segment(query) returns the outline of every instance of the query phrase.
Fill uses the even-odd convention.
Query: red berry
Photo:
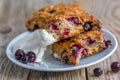
[[[65,18],[66,20],[73,23],[79,25],[77,24],[81,24],[80,19],[79,21],[78,17],[72,17],[68,18]]]
[[[82,55],[86,57],[87,55],[88,57],[87,49],[84,48],[81,53],[82,53]]]
[[[118,72],[120,69],[120,64],[117,62],[113,62],[111,65],[111,70],[114,72]]]
[[[59,29],[56,23],[55,22],[51,22],[53,23],[50,23],[50,29],[52,30],[56,30],[54,31],[58,30],[59,30]]]
[[[79,49],[84,48],[81,44],[77,44],[77,48]]]
[[[96,42],[96,40],[89,39],[88,38],[87,43],[89,46]]]
[[[62,31],[62,36],[67,36],[69,33],[69,29],[64,29],[63,33]]]

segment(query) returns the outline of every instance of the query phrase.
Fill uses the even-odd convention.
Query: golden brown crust
[[[67,63],[69,64],[73,64],[75,65],[79,64],[79,62],[80,58],[84,58],[84,57],[92,55],[105,49],[106,48],[105,44],[105,40],[101,31],[91,31],[83,33],[82,33],[75,36],[71,38],[68,38],[68,39],[57,42],[52,45],[53,54],[58,54],[59,59],[61,59],[61,61],[66,62],[64,59],[65,56],[68,56],[68,60],[69,59]],[[79,46],[80,47],[78,51],[76,53],[72,53],[75,52],[77,48],[75,47]],[[82,51],[79,53],[78,54],[79,50],[85,50],[84,54]],[[77,54],[77,58],[75,58],[73,54]]]
[[[48,6],[44,8],[40,9],[40,10],[33,14],[26,24],[27,29],[31,30],[40,29],[46,29],[48,32],[53,34],[54,36],[58,41],[64,39],[71,37],[72,37],[77,34],[81,32],[84,32],[83,26],[86,21],[88,21],[93,22],[93,23],[97,30],[98,28],[99,30],[99,21],[93,17],[93,16],[89,14],[80,6],[76,4],[70,4],[60,3],[60,4]],[[80,24],[77,24],[77,25],[73,23],[69,22],[66,21],[66,18],[70,18],[73,17],[78,18],[78,19],[80,22]],[[50,29],[50,25],[52,22],[56,23],[59,29],[60,30],[55,30],[55,31]],[[67,35],[63,36],[62,34],[64,31],[64,29],[69,29],[69,33]]]

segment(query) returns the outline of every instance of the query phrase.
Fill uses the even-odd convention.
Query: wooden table
[[[16,65],[9,60],[6,55],[6,52],[5,52],[7,44],[15,37],[26,30],[25,25],[25,23],[29,16],[33,14],[35,11],[44,6],[57,3],[59,2],[76,3],[77,3],[84,7],[88,12],[92,14],[97,18],[103,23],[103,27],[107,28],[109,30],[113,33],[114,33],[118,40],[118,41],[120,45],[120,0],[0,0],[0,80],[120,80],[120,72],[118,73],[107,73],[105,72],[110,71],[110,64],[114,61],[119,61],[120,63],[120,47],[118,47],[116,51],[112,56],[100,63],[87,68],[84,68],[79,70],[64,72],[45,72],[37,71],[26,69]],[[104,69],[104,73],[103,75],[99,77],[95,77],[91,76],[94,68],[96,67],[100,67]]]

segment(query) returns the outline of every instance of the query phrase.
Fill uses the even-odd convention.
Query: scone
[[[105,40],[103,35],[101,31],[101,30],[97,31],[91,31],[78,34],[75,36],[74,37],[63,40],[60,41],[53,44],[52,45],[53,56],[58,59],[59,59],[67,64],[71,64],[75,65],[79,64],[80,59],[94,54],[103,50],[106,48],[107,48],[105,44]]]
[[[52,34],[54,38],[58,41],[71,37],[72,37],[79,33],[86,32],[92,30],[100,30],[100,22],[91,15],[86,12],[82,7],[76,4],[71,4],[59,3],[61,4],[53,5],[49,6],[41,9],[35,13],[34,13],[32,17],[27,21],[26,26],[28,30],[45,29],[48,33]]]

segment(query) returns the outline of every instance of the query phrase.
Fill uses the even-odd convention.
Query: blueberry
[[[19,49],[15,52],[15,57],[17,60],[21,60],[21,57],[24,56],[25,56],[25,54],[23,50]]]
[[[105,46],[108,47],[112,45],[111,41],[109,40],[108,39],[105,43]]]
[[[103,71],[101,68],[95,68],[94,71],[94,75],[98,77],[101,75],[102,75]]]
[[[120,69],[120,64],[117,62],[113,62],[111,65],[111,70],[114,72],[118,72]]]
[[[51,12],[51,14],[57,11],[53,9],[54,10],[49,11],[50,14]]]
[[[40,28],[38,24],[34,24],[34,30],[36,30]]]
[[[28,61],[29,63],[33,63],[36,59],[36,56],[34,52],[31,51],[26,54],[27,58],[28,56]]]
[[[72,50],[72,55],[78,54],[77,53],[79,49],[76,47],[76,48]]]
[[[93,27],[92,22],[85,22],[85,25],[84,23],[83,27],[85,31],[90,31],[92,28]]]
[[[25,55],[21,57],[20,62],[25,63],[23,64],[27,64],[28,60],[27,56]]]
[[[76,45],[78,49],[85,48],[80,44],[78,44]]]
[[[69,64],[68,63],[69,60],[67,54],[64,58],[65,64]]]

